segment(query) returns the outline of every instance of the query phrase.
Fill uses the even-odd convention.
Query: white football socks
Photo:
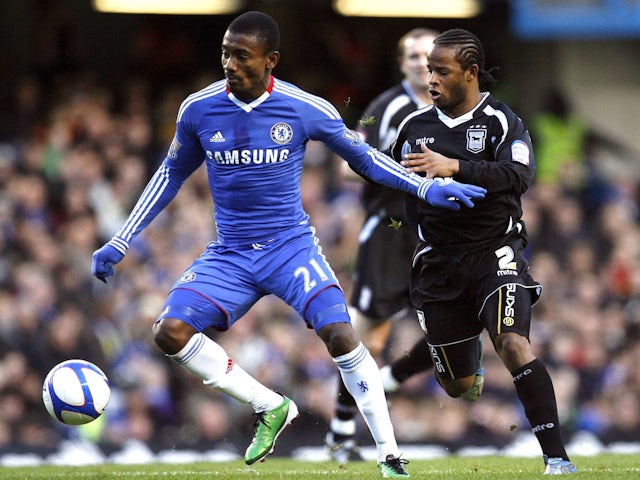
[[[383,384],[384,391],[388,393],[392,393],[398,391],[402,384],[396,380],[392,373],[391,369],[391,365],[384,365],[380,370],[381,375]]]
[[[358,347],[349,353],[334,358],[346,387],[353,397],[376,443],[378,461],[384,461],[389,454],[398,457],[399,453],[390,418],[379,370],[377,364],[364,345],[360,343]]]
[[[355,419],[346,420],[342,420],[335,417],[330,420],[330,428],[331,432],[339,435],[350,436],[354,436],[356,432],[356,423]]]
[[[259,382],[245,371],[230,358],[221,346],[202,333],[196,333],[178,353],[168,356],[175,362],[183,366],[188,370],[203,379],[204,384],[229,395],[241,402],[250,404],[256,413],[276,409],[285,399],[280,395]]]

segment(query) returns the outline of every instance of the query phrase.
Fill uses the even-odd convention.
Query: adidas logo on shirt
[[[224,137],[220,131],[217,131],[210,139],[209,141],[214,143],[225,142],[225,138]]]

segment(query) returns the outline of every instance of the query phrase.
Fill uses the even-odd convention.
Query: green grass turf
[[[104,464],[97,466],[70,467],[50,466],[22,467],[0,467],[0,480],[48,479],[80,480],[143,479],[199,480],[204,479],[244,480],[254,478],[258,480],[294,479],[314,480],[319,479],[366,480],[380,478],[374,461],[356,462],[341,466],[332,462],[307,462],[272,456],[267,461],[248,467],[241,461],[213,463],[129,465]],[[543,466],[541,458],[522,458],[491,456],[483,457],[463,457],[452,456],[430,460],[413,460],[406,466],[413,479],[446,480],[491,480],[542,479]],[[572,458],[580,472],[567,478],[579,480],[596,479],[609,480],[636,480],[640,478],[640,455],[604,455]]]

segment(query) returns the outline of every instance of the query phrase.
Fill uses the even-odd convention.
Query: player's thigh
[[[215,245],[208,247],[206,251],[187,268],[172,287],[158,320],[169,317],[178,319],[201,331],[208,327],[223,331],[227,329],[247,312],[251,307],[263,294],[259,292],[252,278],[249,261],[244,254]]]
[[[441,377],[453,380],[473,375],[477,369],[478,345],[477,337],[482,333],[483,326],[477,319],[473,303],[460,298],[454,300],[426,303],[417,312],[420,324],[426,334],[436,373]]]
[[[479,286],[477,299],[481,302],[478,309],[480,320],[495,343],[495,338],[502,333],[512,332],[525,337],[529,337],[532,306],[537,302],[540,296],[542,287],[529,275],[529,264],[524,254],[521,239],[513,239],[495,250],[480,258],[476,269],[478,274],[475,284]]]
[[[309,326],[318,330],[328,323],[337,322],[350,322],[345,298],[335,274],[324,255],[316,237],[310,233],[274,243],[271,247],[274,252],[267,252],[254,268],[261,288],[279,297],[296,310]],[[313,308],[309,308],[313,302]]]
[[[504,333],[515,333],[529,339],[532,303],[537,297],[538,287],[516,283],[506,283],[495,290],[487,297],[480,312],[480,320],[488,332],[494,344],[497,336]]]
[[[441,378],[448,380],[457,380],[474,375],[478,367],[478,359],[480,355],[481,344],[478,340],[478,335],[447,344],[435,345],[429,343],[429,347],[434,366],[435,373]]]

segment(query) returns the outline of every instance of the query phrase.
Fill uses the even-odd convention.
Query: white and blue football
[[[102,415],[108,403],[111,391],[108,379],[102,370],[91,362],[78,359],[65,361],[53,367],[46,377],[43,386],[43,399],[46,409],[51,416],[62,423],[70,425],[79,425],[89,423]]]

